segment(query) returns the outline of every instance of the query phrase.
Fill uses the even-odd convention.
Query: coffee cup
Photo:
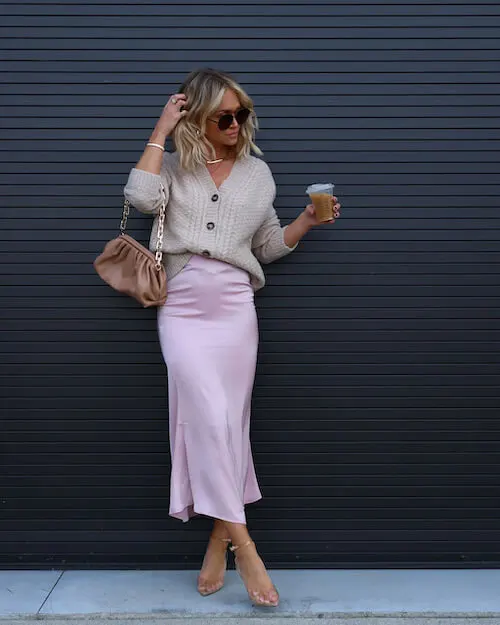
[[[333,199],[333,194],[334,184],[330,183],[318,183],[310,185],[306,190],[306,192],[310,197],[312,203],[313,203],[318,221],[325,222],[332,220],[334,211],[332,197]]]

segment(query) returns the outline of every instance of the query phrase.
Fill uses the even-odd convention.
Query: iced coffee
[[[334,185],[331,183],[319,183],[311,185],[307,188],[306,192],[310,197],[311,201],[314,206],[317,218],[321,222],[326,222],[333,219],[333,191]]]

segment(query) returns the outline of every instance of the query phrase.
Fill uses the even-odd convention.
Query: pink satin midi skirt
[[[246,523],[244,506],[261,498],[254,467],[250,443],[250,416],[258,343],[258,330],[253,291],[248,273],[231,265],[195,254],[180,273],[170,280],[167,303],[158,310],[158,330],[161,347],[168,373],[169,422],[171,462],[170,506],[169,514],[184,521],[197,514],[237,523]]]

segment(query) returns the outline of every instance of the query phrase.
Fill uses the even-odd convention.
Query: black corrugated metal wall
[[[478,566],[499,564],[499,271],[498,161],[500,87],[498,83],[500,6],[498,2],[289,0],[285,3],[210,1],[67,0],[63,2],[1,2],[2,207],[0,221],[2,380],[2,484],[0,503],[1,566],[7,567],[197,567],[204,548],[208,521],[199,518],[187,526],[168,518],[168,450],[165,375],[156,336],[154,315],[108,289],[94,273],[90,262],[117,229],[123,185],[167,99],[190,69],[206,64],[233,72],[254,98],[263,128],[258,138],[278,183],[277,209],[285,224],[304,206],[304,187],[312,181],[333,179],[344,211],[337,225],[312,232],[293,255],[268,269],[268,286],[257,298],[263,338],[254,405],[253,437],[256,463],[265,499],[249,509],[249,525],[268,563],[281,567],[432,566]],[[146,242],[150,220],[137,214],[131,231]]]

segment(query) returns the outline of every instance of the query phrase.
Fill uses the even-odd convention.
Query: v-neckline
[[[217,191],[221,190],[220,189],[224,184],[230,177],[236,164],[237,160],[238,159],[235,159],[231,166],[230,170],[226,176],[222,181],[218,187],[206,164],[204,166],[208,173],[208,174],[212,180],[213,184]]]
[[[217,186],[206,165],[204,164],[199,167],[202,173],[202,177],[206,179],[212,187],[212,189],[218,192],[222,191],[226,186],[230,184],[232,180],[235,176],[244,158],[237,158],[234,162],[228,175],[222,182],[219,186]]]
[[[220,193],[229,190],[234,187],[237,187],[240,182],[244,184],[244,179],[248,178],[250,159],[251,157],[247,155],[236,159],[229,174],[218,188],[205,164],[200,165],[196,167],[193,173],[203,187],[210,189],[214,193]],[[179,163],[179,156],[177,151],[173,153]]]

